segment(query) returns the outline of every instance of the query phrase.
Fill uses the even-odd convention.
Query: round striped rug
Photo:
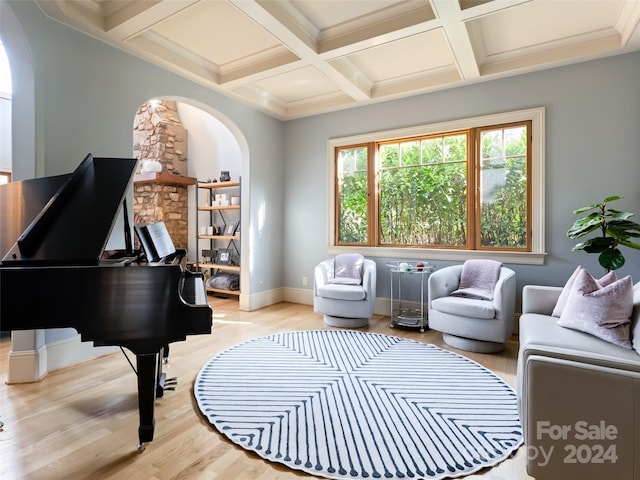
[[[514,391],[500,378],[474,361],[432,345],[386,335],[345,330],[282,333],[259,338],[234,346],[211,359],[200,371],[194,389],[199,408],[213,426],[232,441],[268,460],[318,476],[337,479],[394,478],[437,479],[468,474],[506,459],[523,441]]]

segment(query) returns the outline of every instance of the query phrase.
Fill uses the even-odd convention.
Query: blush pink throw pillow
[[[557,323],[561,326],[585,332],[621,347],[631,349],[630,330],[630,319],[633,307],[633,284],[630,276],[625,277],[606,286],[602,287],[586,270],[582,270],[576,277],[561,316]]]
[[[556,317],[560,317],[564,308],[576,278],[582,271],[586,271],[583,266],[578,266],[566,283],[560,295],[552,313],[552,316]],[[597,281],[600,286],[604,287],[618,280],[615,271],[610,271],[598,280]]]

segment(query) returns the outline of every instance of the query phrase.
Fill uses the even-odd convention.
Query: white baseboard
[[[8,357],[8,367],[7,384],[39,382],[48,372],[115,352],[119,348],[114,346],[102,347],[96,347],[90,342],[81,342],[80,334],[58,341],[43,345],[36,350],[10,351]]]
[[[307,305],[313,305],[313,290],[309,289],[296,288],[288,287],[283,287],[283,301],[300,304]]]
[[[239,302],[239,309],[242,311],[254,311],[283,301],[283,293],[281,288],[278,288],[251,295],[240,295]]]
[[[119,347],[113,346],[107,346],[95,347],[92,342],[82,342],[79,333],[78,335],[58,341],[46,344],[47,352],[47,369],[50,371],[65,367],[77,363],[93,359],[117,351]]]
[[[47,349],[45,344],[36,350],[10,351],[8,355],[8,370],[6,383],[10,384],[35,382],[41,380],[47,373]]]
[[[377,297],[375,302],[374,313],[378,315],[386,316],[390,316],[390,307],[391,303],[389,298],[381,297]]]

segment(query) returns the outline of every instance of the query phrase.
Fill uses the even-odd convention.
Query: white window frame
[[[468,118],[432,124],[385,131],[374,132],[353,136],[329,139],[327,145],[328,199],[327,211],[328,225],[328,251],[332,256],[342,253],[357,252],[370,257],[375,257],[459,261],[474,258],[492,259],[514,264],[543,265],[546,257],[545,244],[545,113],[544,106],[529,109]],[[335,149],[344,146],[382,141],[501,124],[528,121],[532,121],[531,168],[530,186],[531,190],[531,209],[532,247],[531,252],[470,250],[432,248],[396,247],[344,246],[335,244],[335,207],[336,203],[335,192]]]

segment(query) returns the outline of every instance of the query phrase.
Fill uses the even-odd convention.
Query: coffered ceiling
[[[280,119],[290,119],[462,85],[640,49],[640,0],[35,0],[41,10],[50,17],[144,59],[250,105]]]

